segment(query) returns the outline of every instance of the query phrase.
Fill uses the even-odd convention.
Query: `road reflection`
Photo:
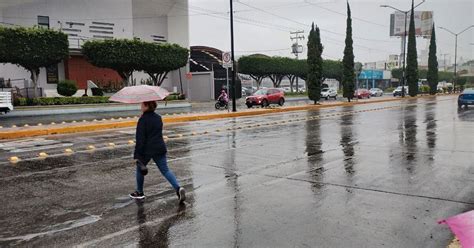
[[[168,217],[161,221],[159,225],[155,226],[149,225],[147,223],[147,214],[146,214],[144,201],[137,201],[137,218],[139,238],[139,247],[169,247],[169,231],[172,226],[179,221],[186,218],[186,204],[179,204],[176,209],[176,213]]]
[[[306,122],[306,149],[308,169],[312,184],[311,186],[313,192],[316,193],[320,192],[322,185],[318,183],[323,181],[323,177],[324,169],[322,161],[324,152],[322,149],[321,128],[321,124],[319,118],[311,121]],[[319,110],[314,111],[308,111],[308,117],[315,116],[319,116]]]

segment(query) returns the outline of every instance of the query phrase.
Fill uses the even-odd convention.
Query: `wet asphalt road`
[[[169,166],[189,192],[186,205],[179,206],[175,194],[153,165],[145,180],[146,201],[140,202],[130,201],[126,195],[134,190],[134,165],[131,158],[133,146],[126,143],[134,136],[133,128],[81,134],[45,137],[0,144],[0,189],[3,199],[0,215],[0,246],[61,247],[77,246],[104,247],[392,247],[445,247],[453,237],[448,228],[437,224],[440,219],[474,209],[474,108],[458,110],[455,96],[415,99],[399,102],[372,104],[270,115],[169,125],[165,126],[169,151]],[[6,160],[14,154],[23,160],[15,165]],[[39,152],[46,152],[51,156],[43,160],[35,158]],[[64,155],[64,148],[75,150],[74,154]],[[88,145],[95,145],[95,150],[86,150]]]

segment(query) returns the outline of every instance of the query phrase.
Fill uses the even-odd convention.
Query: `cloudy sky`
[[[270,55],[291,56],[290,47],[292,43],[290,39],[290,31],[304,30],[306,37],[312,21],[320,27],[324,48],[324,57],[332,59],[341,59],[343,53],[346,22],[345,11],[345,0],[234,0],[235,22],[235,48],[238,55],[256,53],[262,53]],[[383,4],[391,5],[402,10],[408,10],[411,4],[411,0],[398,0],[394,1],[386,0],[351,0],[351,5],[353,20],[354,52],[357,61],[369,62],[387,59],[389,54],[399,54],[401,49],[401,42],[399,38],[393,38],[389,37],[390,14],[394,11],[379,6]],[[191,45],[203,45],[215,47],[224,50],[230,50],[230,39],[228,13],[229,9],[229,0],[189,0],[190,30],[190,39]],[[433,11],[436,26],[442,26],[458,33],[469,26],[474,24],[474,0],[427,0],[416,10]],[[474,59],[474,28],[459,36],[458,45],[458,55],[465,60]],[[443,30],[437,28],[438,54],[448,54],[446,59],[454,58],[454,36]],[[419,51],[428,47],[427,39],[418,38],[417,42]],[[422,1],[418,0],[414,4]]]

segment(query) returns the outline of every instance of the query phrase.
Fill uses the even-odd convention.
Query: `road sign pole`
[[[226,71],[226,75],[227,89],[228,97],[230,96],[229,83],[229,69],[227,66]],[[229,106],[227,109],[229,113],[230,111]]]

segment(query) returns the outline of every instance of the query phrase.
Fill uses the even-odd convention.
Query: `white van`
[[[12,99],[12,97],[11,92],[0,92],[0,112],[4,112],[5,114],[13,110]]]

